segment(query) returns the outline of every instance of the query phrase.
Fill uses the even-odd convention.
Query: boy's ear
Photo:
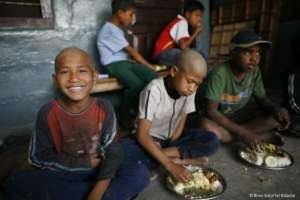
[[[125,12],[121,9],[118,9],[116,13],[116,16],[120,16],[119,17]]]
[[[184,14],[184,17],[188,19],[190,16],[190,11],[186,11]]]
[[[172,66],[170,70],[170,73],[171,77],[174,77],[179,70],[176,66]]]

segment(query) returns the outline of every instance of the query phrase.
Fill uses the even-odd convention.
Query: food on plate
[[[251,145],[245,148],[241,151],[240,152],[240,156],[247,161],[258,166],[264,166],[273,168],[284,167],[289,166],[292,162],[290,156],[286,153],[278,148],[276,145],[263,143],[264,144]]]
[[[170,184],[170,188],[172,189],[178,194],[186,196],[197,196],[208,195],[216,193],[221,190],[222,192],[222,184],[221,184],[219,176],[214,172],[207,170],[206,170],[199,169],[193,172],[192,173],[193,179],[185,183],[175,180],[172,176],[168,176],[166,181]]]
[[[270,167],[282,167],[287,166],[291,164],[291,160],[287,157],[270,156],[269,157],[268,155],[265,159],[265,164]]]

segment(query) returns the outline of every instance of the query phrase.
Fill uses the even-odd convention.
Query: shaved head
[[[81,56],[88,60],[89,64],[90,62],[90,66],[94,71],[92,59],[90,57],[85,51],[79,48],[75,47],[67,47],[69,48],[65,48],[59,52],[55,59],[55,72],[57,72],[59,68],[59,64],[61,60],[65,58],[67,56]]]
[[[201,72],[205,74],[206,74],[207,70],[207,67],[206,62],[202,55],[197,52],[197,51],[190,49],[185,49],[177,56],[176,63],[176,67],[179,69],[184,71],[188,73],[194,72],[198,73]]]

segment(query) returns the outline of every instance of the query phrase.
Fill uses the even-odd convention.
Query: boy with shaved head
[[[138,194],[147,185],[148,179],[147,169],[142,165],[135,163],[123,162],[123,152],[121,147],[116,140],[116,119],[112,105],[107,101],[103,99],[90,97],[90,93],[93,87],[96,75],[92,65],[91,59],[86,52],[80,49],[74,47],[64,49],[58,54],[55,60],[55,72],[53,75],[53,81],[60,94],[60,96],[42,107],[39,111],[29,150],[29,160],[31,164],[40,169],[36,171],[24,172],[17,174],[9,180],[6,186],[7,199],[15,200],[22,199],[40,200],[53,199],[58,200],[62,199],[83,200],[126,200]]]
[[[137,160],[142,162],[150,169],[154,167],[159,163],[178,180],[185,182],[190,180],[191,176],[190,172],[185,169],[184,165],[192,164],[203,165],[207,164],[208,160],[207,156],[211,155],[218,149],[219,143],[217,138],[212,132],[205,132],[194,129],[184,129],[186,118],[188,114],[195,111],[195,105],[194,100],[195,96],[195,92],[205,77],[207,72],[205,60],[200,54],[193,50],[185,49],[176,58],[176,65],[171,67],[169,75],[163,78],[159,78],[152,81],[140,94],[139,110],[137,131],[135,140],[131,139],[124,139],[122,142],[124,149],[126,160]]]

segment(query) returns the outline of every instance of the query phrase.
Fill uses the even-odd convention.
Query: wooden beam
[[[92,93],[97,93],[110,91],[119,90],[123,88],[122,84],[115,78],[108,78],[104,79],[99,79],[97,80],[95,85],[92,91]]]
[[[119,90],[123,89],[123,85],[115,78],[105,78],[103,79],[99,79],[97,80],[95,85],[91,93],[93,94],[95,93],[99,93],[112,91]],[[158,73],[160,77],[165,76],[170,72],[168,71],[162,71]]]

